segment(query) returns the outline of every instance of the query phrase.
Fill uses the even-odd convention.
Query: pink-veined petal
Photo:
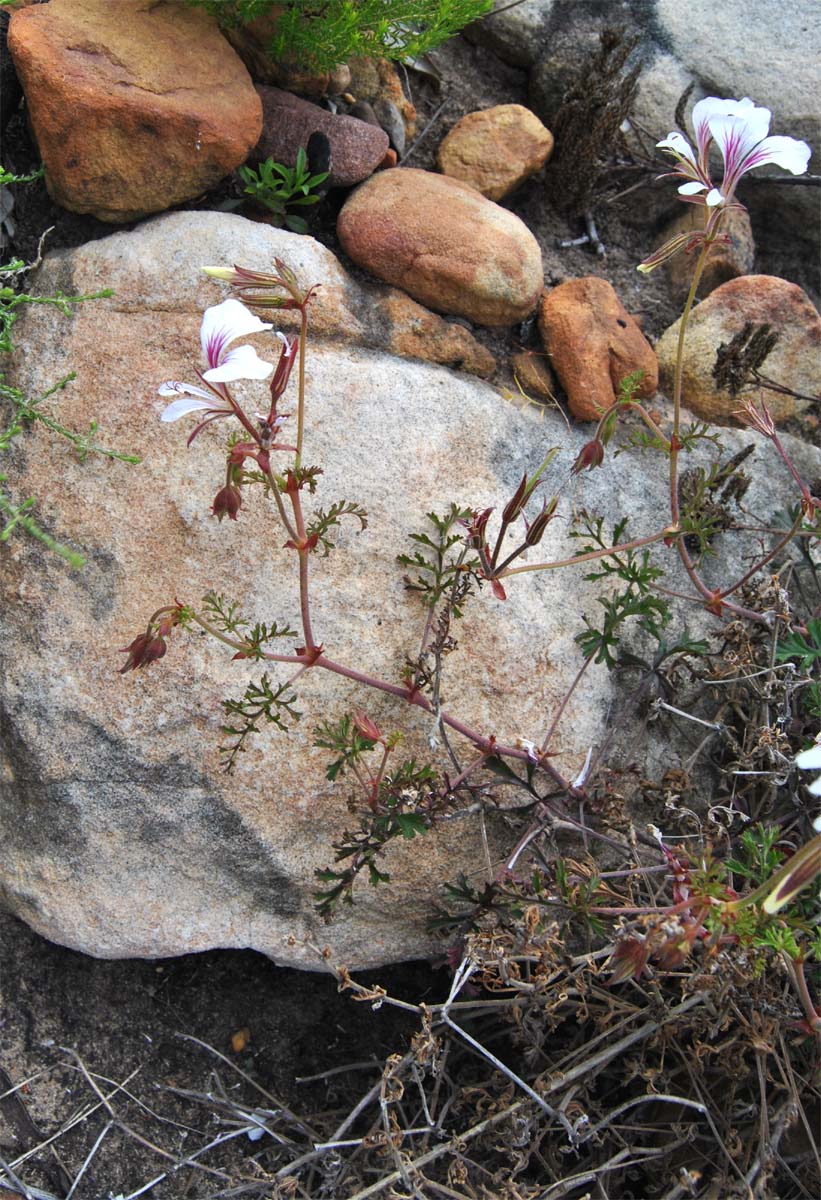
[[[208,402],[192,396],[183,396],[171,403],[163,412],[160,417],[161,422],[171,422],[175,421],[191,412],[213,410],[214,406],[213,401]]]
[[[745,158],[742,168],[744,172],[760,165],[772,163],[796,175],[806,172],[812,151],[807,143],[790,137],[777,135],[764,138]]]
[[[201,327],[201,345],[209,368],[216,368],[223,360],[227,346],[237,338],[271,329],[271,324],[262,322],[237,299],[230,298],[205,310]]]
[[[202,377],[209,382],[229,382],[242,379],[266,379],[273,370],[273,365],[260,359],[255,349],[249,345],[243,345],[227,352],[222,358],[219,364],[204,372]]]
[[[200,397],[213,402],[213,396],[208,392],[196,386],[176,381],[166,381],[157,389],[160,396],[177,396],[184,394]]]

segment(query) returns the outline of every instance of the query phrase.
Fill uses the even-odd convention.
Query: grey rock
[[[513,66],[531,67],[544,56],[553,10],[558,7],[555,0],[527,0],[514,6],[510,5],[510,0],[494,0],[494,10],[467,28],[466,35],[469,39],[487,47],[505,62]]]
[[[162,663],[123,679],[119,649],[134,637],[157,606],[175,600],[194,602],[212,588],[236,598],[252,620],[298,620],[291,560],[257,493],[235,523],[209,517],[209,505],[224,476],[225,428],[211,427],[187,450],[191,421],[159,425],[161,379],[190,379],[198,362],[201,310],[226,294],[198,272],[204,262],[267,267],[278,255],[308,284],[323,281],[340,297],[332,257],[304,238],[221,213],[171,214],[133,231],[48,256],[31,291],[115,289],[112,300],[79,306],[68,319],[49,307],[27,308],[15,330],[21,353],[8,382],[37,397],[70,367],[78,372],[77,386],[51,397],[49,415],[82,429],[97,418],[109,444],[143,454],[139,467],[103,458],[82,463],[41,424],[33,427],[12,467],[19,495],[40,495],[49,532],[84,548],[88,565],[78,573],[21,536],[3,545],[0,603],[0,902],[48,938],[101,957],[170,955],[218,947],[254,947],[284,964],[317,968],[317,947],[329,946],[334,961],[362,967],[424,955],[442,947],[425,930],[432,902],[460,869],[479,879],[486,868],[477,819],[456,820],[389,853],[390,886],[357,889],[357,903],[327,927],[313,909],[314,870],[328,864],[330,841],[351,823],[347,787],[326,781],[326,755],[311,746],[313,725],[360,704],[384,727],[404,729],[406,753],[428,757],[429,718],[337,676],[313,671],[298,683],[303,719],[289,735],[263,733],[229,779],[218,761],[222,697],[239,695],[256,670],[210,639],[175,635]],[[370,511],[370,527],[358,536],[343,525],[336,552],[314,565],[314,629],[336,659],[396,680],[407,654],[416,654],[423,613],[402,584],[395,558],[432,508],[501,505],[552,444],[562,448],[547,485],[561,493],[561,510],[541,547],[550,558],[574,552],[565,534],[572,507],[582,503],[613,518],[630,511],[635,535],[657,529],[667,490],[665,465],[628,453],[589,476],[568,478],[568,468],[589,433],[567,428],[559,414],[517,410],[486,385],[448,371],[325,339],[320,306],[308,362],[307,461],[323,466],[320,503],[354,497]],[[446,704],[483,731],[538,740],[581,662],[574,638],[601,589],[573,570],[518,576],[504,604],[484,589],[456,631],[460,644],[446,668]],[[603,667],[592,666],[571,699],[555,740],[555,766],[571,775],[605,736],[612,681]],[[768,514],[789,492],[787,470],[768,457],[754,477],[750,508]],[[490,820],[488,834],[494,863],[509,853],[510,831]],[[252,410],[268,389],[250,384],[236,389]],[[817,469],[817,453],[798,446],[799,461]],[[254,338],[262,357],[271,356],[270,334]],[[270,314],[281,329],[292,314]]]

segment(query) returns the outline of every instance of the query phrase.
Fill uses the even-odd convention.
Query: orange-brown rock
[[[437,158],[438,167],[445,175],[465,182],[491,200],[498,201],[509,195],[528,178],[540,170],[552,153],[554,142],[553,135],[529,109],[517,104],[505,104],[468,114],[456,123],[439,146]]]
[[[764,399],[774,420],[782,421],[799,413],[807,403],[807,397],[818,398],[821,394],[821,318],[806,294],[801,288],[780,278],[763,275],[747,275],[730,281],[717,288],[691,312],[685,342],[682,390],[682,402],[699,417],[715,423],[727,423],[748,399]],[[779,336],[779,340],[760,368],[763,374],[777,383],[801,394],[802,398],[758,388],[747,389],[734,398],[726,389],[718,388],[712,373],[719,347],[730,342],[748,323],[754,327],[768,323]],[[665,390],[672,392],[680,321],[665,330],[657,345],[661,382]]]
[[[9,27],[9,47],[25,92],[29,117],[46,170],[48,192],[63,207],[111,222],[129,221],[193,198],[211,187],[245,160],[261,133],[262,106],[244,66],[208,14],[185,5],[142,0],[55,0],[14,12]]]
[[[644,375],[637,394],[644,398],[652,396],[658,387],[658,365],[655,353],[633,317],[628,314],[610,283],[599,277],[589,276],[565,282],[551,291],[542,301],[539,318],[539,329],[551,363],[567,395],[570,411],[578,420],[595,421],[614,401],[624,377],[640,369]]]
[[[729,242],[718,241],[710,248],[698,290],[698,296],[703,297],[728,280],[753,272],[755,257],[755,246],[749,214],[745,208],[731,207],[725,212],[720,231],[729,237]],[[667,261],[666,269],[673,293],[681,302],[685,298],[691,283],[698,250],[688,253],[680,252]],[[657,248],[681,233],[695,233],[704,227],[704,209],[694,205],[686,205],[683,214],[665,228],[663,235],[657,240]]]
[[[386,282],[406,290],[414,299],[438,311],[463,316],[476,323],[493,326],[515,324],[534,309],[544,284],[539,244],[521,220],[464,184],[430,172],[413,169],[399,169],[379,173],[357,188],[340,212],[337,229],[343,249],[359,265]]]

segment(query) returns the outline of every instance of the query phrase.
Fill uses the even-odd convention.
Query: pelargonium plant
[[[228,439],[225,476],[211,506],[215,517],[239,521],[250,488],[261,490],[286,538],[277,544],[293,556],[301,629],[247,622],[234,603],[211,592],[198,608],[177,601],[159,608],[127,648],[123,672],[143,668],[165,657],[169,636],[180,627],[201,629],[231,649],[236,660],[250,660],[284,672],[278,683],[265,674],[247,688],[241,701],[225,701],[226,765],[230,768],[265,721],[285,730],[299,717],[295,685],[316,669],[325,670],[430,714],[452,758],[452,771],[439,775],[428,765],[397,758],[401,734],[380,729],[362,706],[317,728],[314,744],[331,751],[330,780],[348,773],[361,788],[364,816],[361,826],[335,843],[335,866],[319,873],[319,910],[329,915],[340,900],[348,901],[361,872],[375,885],[386,879],[377,859],[389,839],[423,834],[463,794],[482,795],[494,777],[517,783],[542,805],[578,826],[563,801],[586,798],[587,766],[575,781],[564,777],[552,760],[555,734],[568,702],[592,662],[613,665],[622,625],[632,617],[663,653],[698,653],[698,643],[686,637],[672,649],[662,634],[671,613],[655,583],[664,572],[649,559],[650,546],[676,550],[693,587],[685,597],[721,620],[741,617],[770,629],[776,617],[739,602],[738,593],[798,532],[821,537],[819,506],[791,462],[765,410],[749,408],[746,419],[771,440],[792,473],[800,495],[795,521],[739,578],[715,589],[705,583],[686,543],[698,518],[681,512],[677,468],[680,453],[708,434],[681,426],[681,362],[687,321],[706,254],[745,170],[769,161],[796,172],[806,169],[809,148],[789,138],[767,138],[770,114],[748,101],[708,99],[695,107],[697,153],[676,133],[659,145],[676,159],[682,200],[704,206],[706,221],[693,281],[681,322],[671,433],[635,399],[639,382],[630,376],[564,478],[601,467],[621,414],[633,410],[646,426],[648,443],[666,454],[670,462],[669,519],[649,535],[627,539],[623,519],[608,538],[602,519],[584,518],[583,545],[569,557],[530,563],[521,558],[538,545],[560,508],[562,485],[541,497],[554,450],[531,476],[525,474],[500,512],[453,503],[444,514],[428,514],[429,528],[412,536],[413,553],[400,556],[407,587],[421,598],[426,613],[420,653],[397,678],[381,678],[330,657],[313,629],[311,559],[332,548],[328,532],[347,517],[366,527],[367,515],[357,503],[343,500],[310,512],[308,499],[317,491],[321,468],[304,463],[305,363],[310,305],[315,287],[302,287],[293,271],[277,258],[273,273],[237,266],[205,269],[208,275],[229,284],[235,295],[205,311],[200,335],[205,367],[194,370],[198,383],[171,381],[160,384],[159,395],[172,400],[160,418],[166,423],[195,416],[189,447],[207,424],[227,418],[240,426]],[[504,603],[511,580],[520,573],[579,567],[622,587],[604,598],[601,627],[589,622],[577,639],[585,660],[541,737],[524,730],[503,737],[468,725],[440,701],[443,660],[453,647],[451,629],[469,598],[487,584],[488,603]],[[708,895],[690,865],[666,846],[660,835],[644,840],[662,854],[675,882],[673,911],[685,931],[674,945],[662,939],[658,961],[675,964],[711,931],[708,917],[719,909],[730,923],[735,912],[762,899],[765,912],[776,913],[811,882],[821,854],[821,835],[813,839],[749,896],[739,897],[723,883]],[[277,363],[263,359],[241,338],[273,329],[247,308],[299,311],[299,335],[273,334],[280,342]],[[254,415],[247,412],[230,388],[238,380],[268,382],[268,401]],[[296,434],[284,441],[292,413],[279,410],[296,369]],[[712,141],[722,150],[726,170],[720,186],[712,183],[708,159]],[[620,978],[633,969],[631,953],[616,953]],[[468,750],[457,753],[449,739],[455,735]]]

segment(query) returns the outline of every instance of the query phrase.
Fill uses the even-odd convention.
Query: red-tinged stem
[[[434,706],[428,698],[419,692],[410,692],[406,686],[393,684],[331,660],[323,653],[314,660],[315,665],[378,690],[398,697],[426,712],[434,713]],[[438,715],[443,723],[467,739],[486,755],[492,754],[529,761],[527,752],[514,747],[497,744],[495,740],[484,736],[447,712],[441,709]],[[561,788],[575,794],[571,784],[546,760],[540,764]]]
[[[316,647],[311,624],[309,590],[309,560],[310,550],[304,543],[306,539],[306,531],[299,491],[291,492],[291,497],[296,525],[299,560],[299,582],[301,618],[307,651],[312,650]]]
[[[770,561],[791,541],[798,529],[803,518],[800,512],[798,517],[791,530],[779,540],[773,549],[761,559],[734,584],[720,592],[719,599],[723,601],[725,597],[731,594],[742,586]]]
[[[287,514],[281,494],[275,477],[270,468],[266,473],[270,491],[274,499],[283,525],[289,536],[292,540],[296,541],[298,536],[297,532],[290,520]]]
[[[670,535],[670,529],[664,529],[652,535],[598,550],[590,551],[565,559],[542,563],[519,566],[497,573],[496,578],[505,578],[521,573],[534,571],[554,569],[601,558],[655,543]]]
[[[191,619],[211,636],[233,649],[239,652],[247,650],[247,643],[234,639],[217,629],[210,623],[196,613],[191,613]],[[291,656],[279,661],[298,662],[301,661]]]
[[[802,963],[793,961],[788,954],[782,951],[781,956],[798,996],[805,1014],[807,1022],[821,1045],[821,1015],[813,1003],[807,983]]]
[[[806,485],[800,476],[778,437],[777,433],[773,432],[770,439],[793,477],[805,501],[809,504],[813,504],[813,498]]]
[[[674,408],[673,431],[670,441],[670,509],[673,526],[678,525],[680,514],[678,494],[678,475],[677,468],[680,445],[679,436],[680,429],[684,347],[689,316],[695,301],[696,294],[712,242],[704,242],[699,253],[690,287],[680,321],[677,345],[673,398]]]
[[[567,705],[580,681],[593,660],[592,657],[588,657],[584,661],[567,691],[559,707],[543,740],[540,748],[542,755],[546,753],[549,745]]]
[[[297,448],[295,460],[295,469],[300,469],[303,444],[305,403],[305,352],[308,320],[307,311],[307,300],[300,305],[301,323],[299,342],[298,387],[298,419]]]
[[[486,761],[486,756],[483,752],[473,760],[453,779],[448,781],[448,791],[453,792],[458,787],[478,768]]]

